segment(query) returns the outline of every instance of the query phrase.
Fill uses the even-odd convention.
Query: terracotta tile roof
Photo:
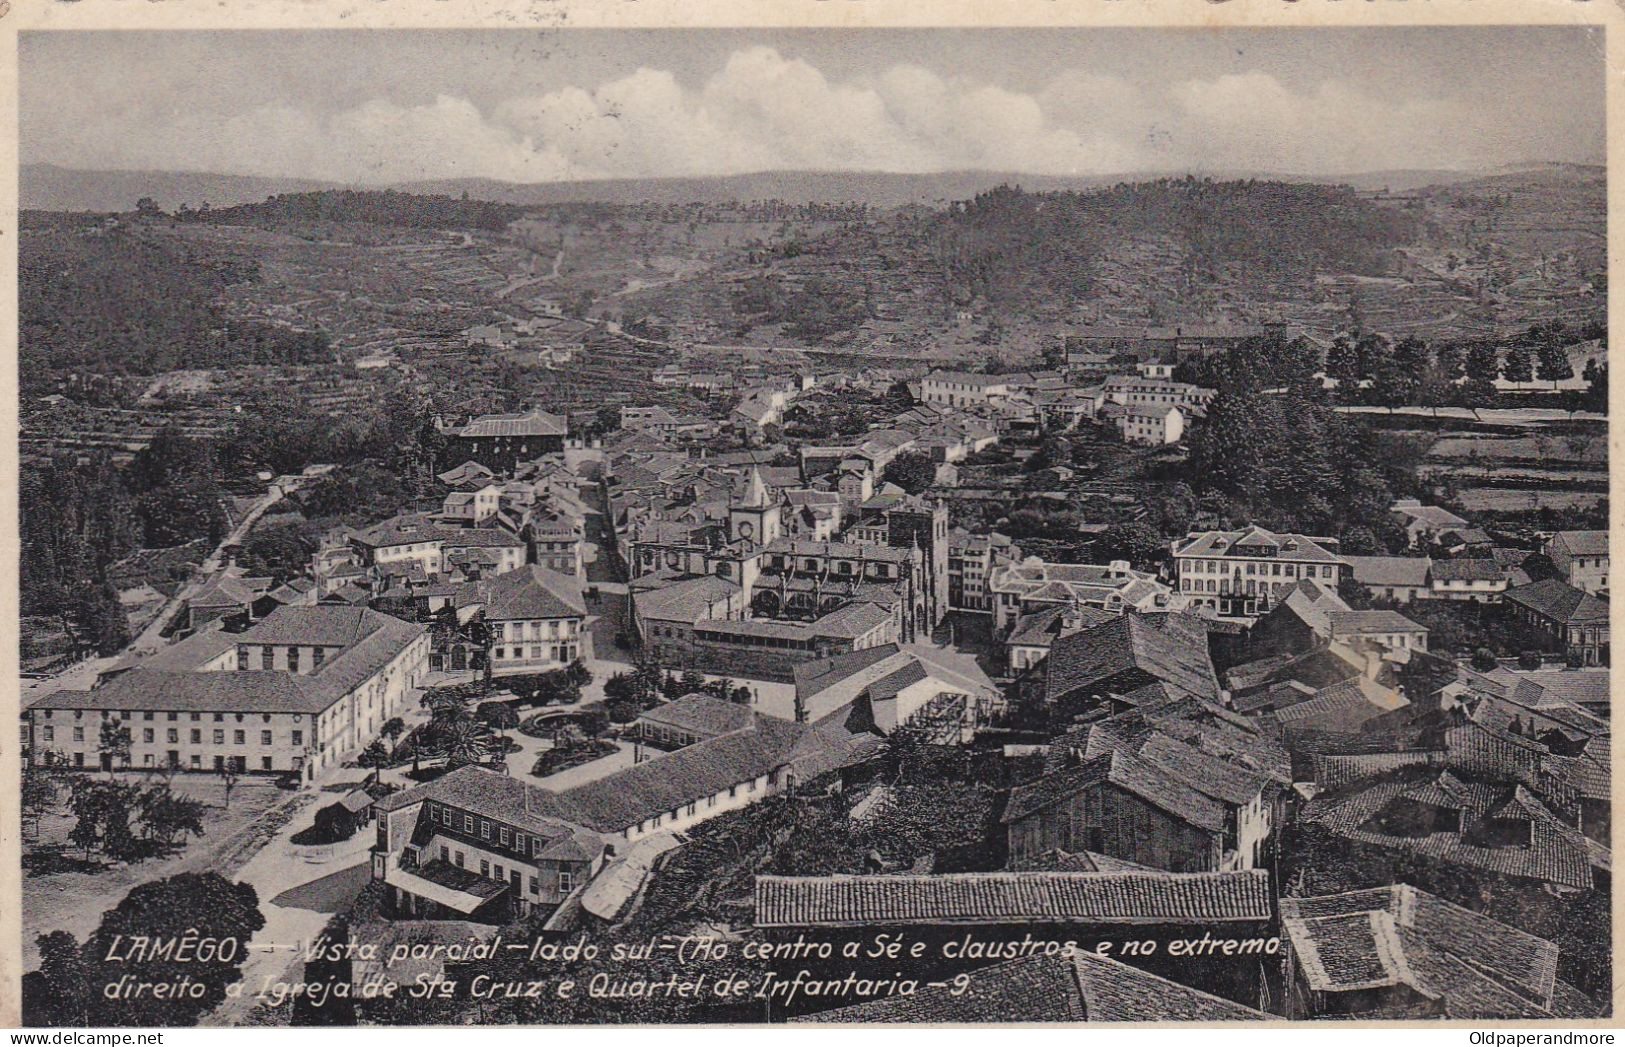
[[[1191,534],[1173,550],[1176,556],[1188,557],[1253,556],[1259,550],[1274,550],[1278,558],[1284,561],[1326,563],[1341,563],[1342,558],[1321,545],[1329,539],[1293,533],[1275,533],[1256,526],[1243,531],[1210,531]]]
[[[527,565],[491,578],[465,584],[459,591],[459,605],[484,604],[485,619],[493,621],[582,618],[587,614],[580,581],[538,565]]]
[[[666,621],[683,622],[691,625],[709,614],[711,608],[739,591],[739,587],[726,579],[710,575],[675,580],[669,584],[636,592],[632,598],[637,617]]]
[[[924,987],[912,996],[887,998],[792,1019],[808,1023],[960,1023],[1015,1022],[1257,1021],[1269,1017],[1256,1010],[1149,973],[1092,952],[1078,952],[1070,956],[1034,956],[972,971],[965,989]]]
[[[756,927],[828,927],[899,923],[993,924],[1023,922],[1137,923],[1267,921],[1272,913],[1268,872],[1254,871],[1194,873],[1144,872],[993,872],[804,877],[757,876],[755,892]]]
[[[1348,635],[1361,635],[1373,633],[1382,633],[1428,631],[1425,627],[1395,611],[1387,610],[1348,610],[1331,612],[1327,615],[1333,637]]]
[[[1368,586],[1425,587],[1428,583],[1428,571],[1432,561],[1425,557],[1359,556],[1344,556],[1351,568],[1354,580]]]
[[[457,435],[467,438],[490,437],[562,436],[567,434],[567,420],[563,417],[537,409],[526,413],[484,415],[472,420],[458,431]]]
[[[1222,831],[1226,823],[1226,808],[1223,804],[1190,785],[1175,773],[1125,748],[1113,750],[1013,789],[1003,819],[1007,823],[1015,822],[1084,790],[1109,785],[1131,793],[1178,819],[1210,832]]]
[[[1197,696],[1216,699],[1219,689],[1206,642],[1174,621],[1180,614],[1169,615],[1160,628],[1149,619],[1131,612],[1097,627],[1058,638],[1052,644],[1045,671],[1045,698],[1053,703],[1074,692],[1098,686],[1134,670]]]
[[[1607,531],[1597,530],[1586,530],[1582,531],[1560,531],[1553,535],[1550,545],[1559,551],[1575,556],[1586,556],[1603,557],[1609,555],[1609,536]]]
[[[1527,608],[1543,617],[1562,624],[1605,622],[1609,619],[1609,604],[1558,579],[1546,579],[1506,590],[1505,601]]]
[[[1437,581],[1503,581],[1506,575],[1498,562],[1492,558],[1461,558],[1434,560],[1431,569],[1431,577]]]
[[[548,826],[579,828],[612,835],[655,816],[791,766],[804,781],[844,765],[863,751],[849,734],[837,728],[817,728],[752,713],[752,726],[697,743],[562,792],[549,791],[479,767],[460,768],[432,782],[390,795],[380,802],[380,810],[394,810],[425,800],[439,800],[537,831]]]
[[[1448,1017],[1455,1019],[1518,1018],[1574,1016],[1579,993],[1557,981],[1557,945],[1404,884],[1334,895],[1280,900],[1282,921],[1298,965],[1311,991],[1335,993],[1404,985],[1425,998],[1442,1002]]]
[[[1316,798],[1303,805],[1301,816],[1305,822],[1317,823],[1357,843],[1406,851],[1438,861],[1459,864],[1512,877],[1589,890],[1593,882],[1589,856],[1582,834],[1541,807],[1533,818],[1529,846],[1489,847],[1470,842],[1457,832],[1435,832],[1420,836],[1401,836],[1380,832],[1369,826],[1374,816],[1416,784],[1415,778],[1379,782],[1351,794]]]
[[[748,706],[722,700],[706,694],[694,693],[644,711],[639,717],[640,722],[676,729],[704,737],[715,736],[746,728],[751,724],[753,714]]]

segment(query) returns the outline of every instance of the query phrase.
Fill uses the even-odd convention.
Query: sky
[[[457,177],[484,177],[519,182],[734,174],[769,170],[992,171],[1070,176],[1248,170],[1320,176],[1406,169],[1477,170],[1541,160],[1600,163],[1605,151],[1602,31],[1548,27],[1474,28],[946,30],[617,30],[109,32],[34,32],[21,38],[21,159],[87,169],[196,171],[312,179],[368,185]]]

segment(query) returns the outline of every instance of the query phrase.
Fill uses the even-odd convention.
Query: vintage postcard
[[[0,18],[5,109],[0,218],[9,317],[6,533],[18,732],[0,764],[19,800],[3,810],[0,1023],[49,1029],[818,1023],[1544,1023],[1573,1028],[1612,1023],[1609,317],[1609,97],[1620,84],[1620,12],[1604,4],[1016,3],[994,5],[335,3],[14,0]]]

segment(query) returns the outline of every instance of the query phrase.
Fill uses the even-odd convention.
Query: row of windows
[[[239,644],[237,650],[237,669],[246,671],[252,667],[252,650],[249,645]],[[275,647],[267,645],[260,649],[260,669],[268,671],[274,668]],[[286,667],[291,671],[297,672],[299,668],[301,647],[289,645],[286,649]],[[327,656],[326,648],[317,646],[310,648],[311,658],[310,664],[313,671],[323,665]]]
[[[482,876],[506,883],[514,883],[509,877],[510,873],[501,863],[492,864],[488,859],[481,859],[479,872]],[[442,861],[447,861],[459,868],[465,868],[465,854],[461,851],[452,851],[447,845],[441,844],[439,855]],[[557,894],[569,894],[577,883],[574,874],[560,869],[557,875]],[[527,877],[529,894],[536,895],[540,893],[539,879],[534,873]],[[522,870],[516,868],[511,870],[511,875],[516,876],[524,874]]]
[[[699,808],[696,800],[667,813],[657,814],[651,819],[641,820],[636,829],[640,834],[648,829],[657,829],[668,820],[675,823],[682,818],[694,816]],[[729,786],[728,793],[729,798],[736,798],[740,789],[744,787],[746,794],[752,794],[758,791],[760,780],[754,779],[742,785]],[[717,807],[718,795],[713,795],[706,798],[707,810]]]
[[[1299,577],[1300,565],[1303,578],[1317,578],[1317,565],[1273,562],[1266,564],[1249,561],[1245,563],[1244,573],[1248,575],[1282,576],[1292,578]],[[1178,561],[1182,573],[1189,574],[1215,573],[1229,574],[1231,566],[1237,561],[1182,559]],[[1319,567],[1318,576],[1328,579],[1336,578],[1336,565],[1327,564]]]
[[[142,728],[140,741],[143,745],[155,743],[155,728]],[[243,730],[233,730],[231,745],[245,745],[247,732]],[[263,729],[260,733],[260,746],[273,746],[273,731]],[[42,728],[42,740],[49,743],[55,740],[55,726],[47,725]],[[174,727],[166,730],[166,742],[174,744],[180,743],[180,731]],[[85,742],[85,727],[73,726],[71,739],[75,742]],[[189,742],[193,744],[203,744],[202,729],[190,729]],[[215,729],[212,733],[212,744],[225,744],[225,730]],[[291,745],[298,746],[303,745],[303,731],[294,729],[291,733]]]
[[[493,834],[502,847],[510,847],[522,853],[529,848],[533,856],[539,856],[547,842],[544,838],[519,831],[484,818],[476,818],[471,814],[458,812],[451,808],[430,804],[429,809],[430,822],[460,831],[467,835],[475,835],[476,829],[481,840],[493,840]]]
[[[1289,588],[1288,583],[1248,579],[1243,583],[1238,581],[1233,584],[1231,579],[1202,579],[1182,578],[1180,588],[1182,592],[1234,594],[1266,594],[1273,591],[1277,592]]]
[[[117,713],[117,719],[128,721],[133,718],[134,712],[125,710]],[[192,722],[200,722],[203,714],[199,712],[190,712],[187,718]],[[226,713],[217,712],[212,714],[213,722],[225,722]],[[176,712],[167,712],[166,719],[170,722],[178,721],[180,714]],[[155,712],[147,711],[142,713],[143,721],[151,721],[155,719]],[[234,722],[244,722],[246,713],[234,713]],[[74,720],[82,719],[85,710],[73,710]],[[272,714],[262,713],[260,715],[263,722],[269,723],[272,719]],[[112,712],[104,709],[100,715],[104,719],[112,718]],[[52,719],[54,710],[44,709],[44,718]],[[293,722],[302,722],[302,714],[292,714]]]
[[[495,639],[517,641],[567,638],[575,634],[575,624],[573,620],[549,620],[545,621],[513,622],[497,622],[494,629]]]
[[[529,648],[529,658],[533,661],[550,660],[558,662],[572,661],[576,656],[576,648],[572,645],[554,645],[550,647],[534,646]],[[524,659],[526,648],[517,646],[512,648],[500,647],[494,649],[494,658],[498,660],[506,660],[510,658],[517,660]]]
[[[892,578],[896,576],[897,570],[893,565],[881,563],[868,563],[868,573],[870,577]],[[786,558],[776,555],[767,558],[766,567],[771,572],[793,571],[797,569],[794,564]],[[826,569],[821,560],[813,558],[805,558],[802,563],[801,570],[814,573],[819,573]],[[855,575],[854,565],[847,561],[836,561],[833,566],[835,575]],[[876,530],[863,536],[875,538],[875,545],[885,538],[885,530]]]
[[[228,768],[237,772],[246,772],[247,768],[246,758],[241,756],[228,756],[215,754],[212,763],[213,769],[218,772]],[[181,768],[180,754],[172,751],[167,754],[166,765],[172,768]],[[193,770],[203,770],[202,754],[191,754],[188,767]],[[84,752],[79,751],[72,754],[72,765],[82,769],[86,764]],[[272,756],[263,756],[260,762],[260,771],[274,771]],[[148,768],[156,767],[155,754],[148,753],[143,755],[142,766]],[[128,768],[133,766],[131,758],[127,756],[122,761],[124,767]],[[299,765],[296,757],[295,766]]]

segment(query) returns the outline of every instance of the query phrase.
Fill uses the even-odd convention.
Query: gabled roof
[[[1199,639],[1200,625],[1188,629],[1175,620],[1183,615],[1170,614],[1160,628],[1145,617],[1130,612],[1107,623],[1055,639],[1045,665],[1045,699],[1054,702],[1082,689],[1098,686],[1133,669],[1201,698],[1217,698],[1219,687],[1204,637]]]
[[[567,435],[567,420],[563,417],[538,409],[523,413],[486,415],[475,418],[459,430],[456,435],[466,438],[500,437],[561,436]]]
[[[815,721],[867,693],[873,701],[883,701],[894,696],[904,687],[929,679],[937,681],[944,693],[961,693],[974,697],[997,697],[999,690],[971,656],[926,645],[883,644],[876,647],[797,664],[792,670],[799,698],[808,706],[809,718]]]
[[[1423,505],[1413,499],[1407,499],[1396,502],[1390,511],[1406,518],[1407,522],[1423,524],[1436,529],[1467,526],[1468,521],[1457,515],[1440,507],[1431,505]]]
[[[1558,579],[1546,579],[1507,590],[1504,597],[1506,601],[1526,608],[1546,618],[1562,624],[1607,621],[1609,607],[1607,603]]]
[[[739,586],[725,579],[710,574],[677,580],[660,586],[637,590],[633,598],[636,616],[663,621],[680,621],[691,625],[708,614],[712,606],[739,592]]]
[[[537,619],[584,618],[587,614],[580,579],[555,572],[539,565],[527,565],[491,578],[468,583],[459,590],[459,604],[465,606],[475,603],[483,604],[485,619],[497,621]]]
[[[748,706],[722,700],[708,694],[694,693],[644,711],[639,716],[639,722],[667,727],[705,737],[711,737],[746,728],[751,725],[752,713]]]
[[[924,987],[912,995],[889,997],[793,1019],[805,1023],[906,1023],[910,1024],[1011,1022],[1258,1021],[1268,1017],[1262,1012],[1169,980],[1092,952],[1079,950],[1070,955],[1036,955],[972,971],[965,986]]]
[[[755,877],[755,927],[834,927],[902,923],[964,924],[1049,923],[1059,922],[1126,923],[1268,921],[1272,913],[1267,871],[1176,873],[1153,871],[1115,872],[976,872],[966,873]]]
[[[1549,544],[1552,548],[1572,556],[1604,557],[1609,555],[1609,536],[1607,531],[1597,530],[1584,530],[1582,531],[1560,531],[1554,534]]]
[[[1426,557],[1358,556],[1349,555],[1344,558],[1351,568],[1353,580],[1367,586],[1424,587],[1428,584],[1428,572],[1432,561]]]
[[[1492,558],[1462,558],[1437,560],[1432,562],[1431,577],[1437,581],[1503,581],[1506,575],[1498,562]]]
[[[1226,823],[1226,811],[1223,804],[1205,795],[1163,768],[1124,749],[1118,749],[1013,789],[1003,818],[1006,823],[1017,821],[1087,789],[1107,784],[1126,790],[1178,819],[1210,832],[1220,832]]]
[[[1329,612],[1328,617],[1332,637],[1380,633],[1413,632],[1428,632],[1426,628],[1395,611],[1387,610],[1345,610]]]
[[[1249,549],[1274,549],[1278,557],[1284,560],[1324,563],[1343,563],[1342,557],[1330,551],[1326,546],[1332,539],[1292,533],[1276,533],[1254,526],[1242,531],[1211,531],[1192,533],[1182,542],[1177,543],[1173,553],[1178,556],[1247,556]]]
[[[867,753],[862,742],[838,727],[797,724],[750,712],[750,726],[708,739],[562,792],[546,790],[476,766],[463,767],[432,782],[390,795],[380,801],[380,810],[394,810],[427,800],[440,800],[522,826],[553,826],[558,831],[581,829],[612,835],[652,818],[790,766],[804,780],[845,765]]]
[[[388,623],[399,623],[398,619],[365,608],[325,605],[311,606],[281,606],[264,619],[237,637],[238,643],[255,644],[343,647],[354,643]]]
[[[1557,981],[1558,947],[1553,943],[1404,884],[1392,886],[1317,897],[1280,899],[1282,921],[1300,969],[1311,991],[1335,993],[1404,985],[1427,999],[1440,1001],[1451,1019],[1526,1018],[1572,1015],[1578,993]]]

